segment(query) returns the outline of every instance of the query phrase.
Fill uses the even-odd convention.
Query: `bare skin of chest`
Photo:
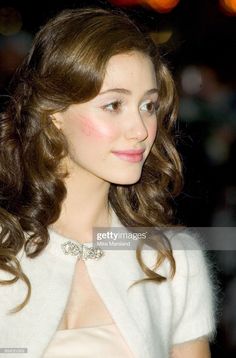
[[[90,278],[85,264],[83,260],[78,260],[76,264],[70,295],[63,315],[60,324],[58,328],[59,330],[72,329],[76,329],[84,327],[89,327],[114,323],[113,319],[93,285]]]

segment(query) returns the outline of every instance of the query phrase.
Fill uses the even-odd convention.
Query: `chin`
[[[130,185],[134,184],[138,182],[141,176],[141,173],[140,175],[123,177],[121,178],[112,178],[114,179],[109,182],[112,182],[113,184],[124,185]]]

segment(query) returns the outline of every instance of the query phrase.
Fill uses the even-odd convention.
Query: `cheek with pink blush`
[[[82,116],[80,116],[80,128],[83,133],[87,136],[99,139],[103,139],[105,138],[112,139],[116,137],[116,130],[113,128],[108,128],[107,124],[101,123],[94,123],[94,120],[90,118]]]

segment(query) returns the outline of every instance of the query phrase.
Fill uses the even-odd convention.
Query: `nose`
[[[127,126],[125,132],[126,138],[129,139],[135,139],[139,141],[141,141],[145,140],[148,136],[148,131],[146,126],[140,113],[139,112],[133,113],[135,112],[132,112],[127,120]]]

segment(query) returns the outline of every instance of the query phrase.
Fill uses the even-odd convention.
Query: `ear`
[[[62,126],[63,117],[61,113],[59,112],[57,112],[50,116],[50,118],[54,124],[57,128],[59,130],[61,130]]]

